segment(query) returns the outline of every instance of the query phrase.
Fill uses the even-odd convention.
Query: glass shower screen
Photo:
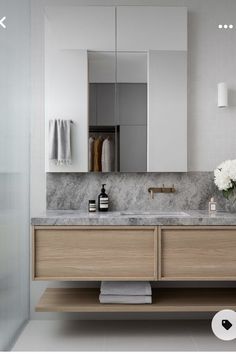
[[[29,153],[30,97],[29,93],[30,81],[30,0],[0,0],[0,351],[10,349],[17,332],[28,318],[29,304],[29,176]]]

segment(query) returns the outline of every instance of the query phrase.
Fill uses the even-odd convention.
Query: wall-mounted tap
[[[174,193],[176,190],[173,184],[172,187],[165,187],[164,183],[162,187],[152,187],[148,188],[148,192],[151,194],[151,198],[154,199],[154,193]]]

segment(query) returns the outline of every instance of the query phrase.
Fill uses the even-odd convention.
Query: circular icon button
[[[212,325],[212,330],[216,337],[217,337],[222,340],[228,341],[231,340],[236,339],[236,312],[232,310],[224,310],[220,311],[213,317],[211,325]]]

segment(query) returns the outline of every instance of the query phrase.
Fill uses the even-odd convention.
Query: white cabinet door
[[[54,37],[54,45],[60,49],[83,49],[101,51],[115,51],[115,7],[103,6],[50,6],[45,9],[45,14]]]
[[[59,50],[50,53],[45,63],[45,125],[45,129],[46,135],[45,140],[46,172],[88,172],[88,86],[87,51],[83,50],[63,51]],[[49,119],[69,119],[74,122],[71,126],[72,134],[72,165],[58,166],[49,160],[49,141],[48,137],[49,123]]]
[[[149,98],[148,127],[148,172],[183,172],[187,171],[187,52],[183,51],[150,51],[149,56],[148,94]]]
[[[122,6],[117,8],[117,47],[118,51],[138,51],[159,50],[187,50],[187,8],[183,7],[170,7],[148,6]]]

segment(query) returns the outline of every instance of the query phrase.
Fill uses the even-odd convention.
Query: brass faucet
[[[148,188],[148,192],[151,194],[151,198],[154,199],[154,193],[174,193],[176,190],[173,184],[172,187],[165,187],[164,183],[162,187],[152,187]]]

